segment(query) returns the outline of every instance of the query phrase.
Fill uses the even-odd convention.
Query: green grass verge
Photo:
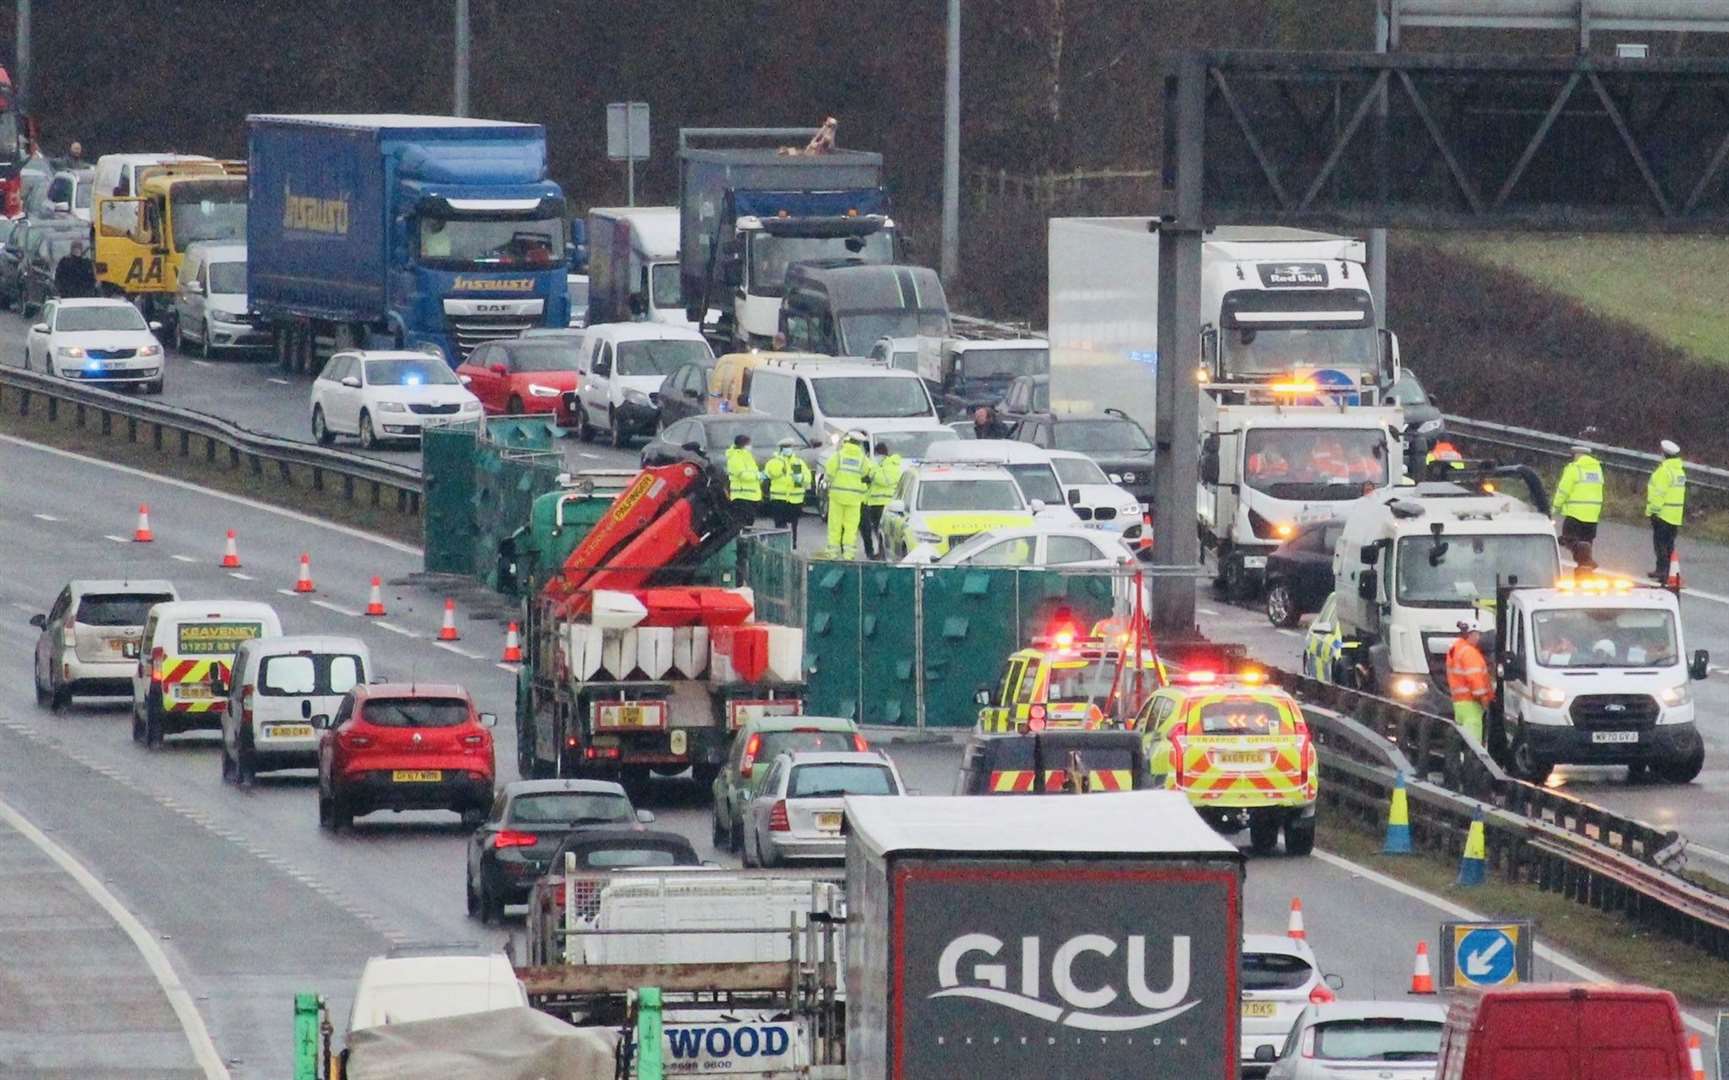
[[[1729,276],[1721,272],[1729,253],[1729,239],[1708,236],[1578,235],[1451,234],[1427,238],[1449,250],[1514,271],[1542,285],[1573,297],[1598,314],[1638,326],[1648,333],[1703,360],[1729,365]]]
[[[1466,888],[1455,885],[1459,861],[1421,852],[1407,856],[1385,856],[1380,851],[1384,835],[1366,831],[1355,817],[1322,808],[1320,846],[1338,855],[1492,917],[1533,919],[1539,940],[1592,967],[1624,980],[1671,990],[1682,1002],[1705,1009],[1720,1007],[1729,996],[1729,961],[1713,958],[1618,915],[1600,911],[1529,884],[1512,884],[1493,876],[1482,886]]]
[[[343,498],[340,479],[326,475],[324,492],[314,489],[310,470],[291,469],[292,486],[285,484],[275,467],[267,465],[263,476],[254,476],[248,468],[230,469],[226,450],[220,448],[215,463],[205,461],[203,440],[193,439],[190,456],[180,457],[178,438],[167,434],[162,452],[155,450],[148,425],[140,425],[139,443],[128,442],[124,421],[116,417],[111,434],[102,434],[96,414],[90,413],[87,427],[77,427],[71,407],[63,408],[57,421],[48,421],[42,404],[35,402],[30,416],[19,416],[17,392],[8,392],[0,404],[0,433],[40,444],[81,453],[98,459],[252,499],[418,546],[422,541],[421,517],[396,512],[393,494],[386,493],[387,506],[374,507],[362,496],[352,503]]]

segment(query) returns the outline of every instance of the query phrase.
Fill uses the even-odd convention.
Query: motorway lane
[[[331,526],[286,520],[283,514],[1,441],[0,471],[32,480],[0,488],[0,544],[16,571],[0,580],[0,647],[19,675],[0,690],[0,794],[95,870],[161,940],[198,1000],[220,1050],[242,1076],[281,1076],[289,1056],[288,997],[298,989],[316,989],[331,997],[339,1024],[363,959],[398,941],[504,941],[465,917],[461,898],[462,832],[449,814],[379,815],[339,838],[319,831],[309,774],[266,777],[249,791],[222,785],[211,739],[187,735],[154,755],[131,744],[125,705],[80,703],[57,717],[33,705],[24,673],[36,634],[25,619],[46,606],[65,577],[120,573],[172,577],[189,597],[234,596],[276,603],[289,632],[355,633],[367,640],[383,673],[462,680],[486,707],[508,714],[512,677],[494,664],[499,624],[463,608],[464,654],[435,649],[442,590],[415,577],[415,554]],[[1372,886],[1321,860],[1274,857],[1250,862],[1246,923],[1251,930],[1281,931],[1292,896],[1302,896],[1322,966],[1344,976],[1349,993],[1402,993],[1416,940],[1433,936],[1441,913],[1405,896]],[[283,596],[300,550],[311,550],[319,600],[356,611],[373,572],[390,579],[388,622],[419,636],[412,638],[299,597]],[[949,791],[958,757],[956,744],[889,744],[911,787],[930,793]],[[687,780],[656,784],[648,802],[671,827],[708,852],[708,811]],[[109,540],[129,533],[136,502],[151,502],[157,542],[143,546]],[[216,568],[223,529],[237,528],[246,581]],[[501,778],[514,776],[514,736],[508,721],[497,730]],[[92,1052],[114,1045],[96,1037]]]

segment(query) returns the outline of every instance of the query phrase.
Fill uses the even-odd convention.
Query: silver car
[[[833,752],[805,752],[780,754],[751,794],[744,811],[744,842],[742,854],[744,865],[773,867],[792,859],[844,859],[846,841],[842,829],[846,796],[900,796],[906,793],[893,762],[879,752]]]
[[[1286,1039],[1299,1015],[1307,1006],[1335,1001],[1334,991],[1344,985],[1337,975],[1322,975],[1314,953],[1305,941],[1278,934],[1246,934],[1243,939],[1241,969],[1241,1076],[1247,1078],[1265,1077],[1270,1064],[1284,1051]]]
[[[34,666],[36,701],[57,711],[70,702],[74,694],[130,696],[143,625],[152,606],[179,598],[174,585],[166,580],[124,580],[74,580],[64,587],[47,613],[32,616],[29,623],[41,630],[35,649]]]
[[[1404,1001],[1342,1001],[1308,1006],[1293,1027],[1285,1047],[1268,1074],[1269,1080],[1434,1080],[1447,1009],[1439,1004]]]

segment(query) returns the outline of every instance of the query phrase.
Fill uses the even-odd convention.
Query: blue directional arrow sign
[[[1508,985],[1518,982],[1519,926],[1457,926],[1454,930],[1454,985],[1484,987]]]

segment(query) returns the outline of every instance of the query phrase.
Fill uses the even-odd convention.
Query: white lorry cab
[[[1505,755],[1516,775],[1541,784],[1555,764],[1625,765],[1671,783],[1690,783],[1701,771],[1705,757],[1689,683],[1707,676],[1709,655],[1700,649],[1687,661],[1678,600],[1669,590],[1618,579],[1591,576],[1559,581],[1552,587],[1502,587],[1497,597],[1497,706],[1501,712]]]
[[[1457,637],[1459,622],[1467,622],[1485,632],[1484,654],[1493,650],[1494,620],[1492,610],[1498,588],[1506,585],[1553,586],[1559,575],[1559,549],[1549,517],[1514,496],[1448,482],[1427,482],[1379,490],[1357,501],[1347,512],[1333,558],[1337,630],[1342,642],[1342,662],[1333,666],[1346,684],[1449,716],[1450,702],[1445,673],[1445,655]],[[1533,478],[1534,496],[1542,494]]]
[[[1209,395],[1201,400],[1201,475],[1197,514],[1204,545],[1213,550],[1217,563],[1217,584],[1231,600],[1243,600],[1260,591],[1268,553],[1294,536],[1301,524],[1342,517],[1353,502],[1397,484],[1405,472],[1400,437],[1405,422],[1398,408],[1269,404],[1223,405]]]

